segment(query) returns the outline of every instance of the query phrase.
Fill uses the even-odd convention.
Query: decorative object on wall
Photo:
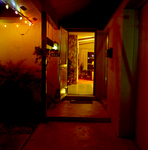
[[[111,48],[107,50],[107,57],[108,57],[112,58],[113,56],[113,48]]]
[[[71,66],[68,66],[69,68],[73,70],[73,72],[70,72],[70,76],[72,84],[77,84],[77,35],[69,35],[69,47],[68,58],[71,62],[71,64],[67,64]]]

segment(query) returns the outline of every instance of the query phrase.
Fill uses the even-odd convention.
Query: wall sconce
[[[52,49],[53,50],[58,50],[58,43],[54,42]]]

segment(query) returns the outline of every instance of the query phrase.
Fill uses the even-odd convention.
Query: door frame
[[[67,28],[65,29],[69,32],[67,33],[72,32],[94,32],[95,36],[94,51],[94,56],[95,54],[94,59],[94,74],[93,89],[93,96],[97,97],[96,96],[96,89],[95,91],[96,85],[96,49],[97,37],[97,33],[98,29],[96,28],[89,28],[91,29],[87,28],[86,29],[84,28],[85,29],[81,28]],[[86,95],[87,97],[87,94]]]

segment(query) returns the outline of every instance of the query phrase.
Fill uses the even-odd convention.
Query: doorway
[[[93,95],[94,93],[94,67],[95,55],[94,57],[95,51],[95,32],[69,32],[68,49],[68,84],[68,94],[72,94],[85,95],[90,94],[88,95]]]

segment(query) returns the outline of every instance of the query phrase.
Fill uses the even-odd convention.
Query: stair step
[[[77,104],[92,104],[94,103],[90,100],[82,100],[79,99],[75,100],[70,100],[70,103]]]
[[[47,117],[47,121],[59,121],[74,122],[97,122],[106,123],[110,123],[111,122],[111,118],[95,118],[81,117]]]
[[[90,101],[95,100],[95,96],[91,95],[68,95],[63,99],[68,100],[75,100],[84,101],[82,100],[86,101]]]

